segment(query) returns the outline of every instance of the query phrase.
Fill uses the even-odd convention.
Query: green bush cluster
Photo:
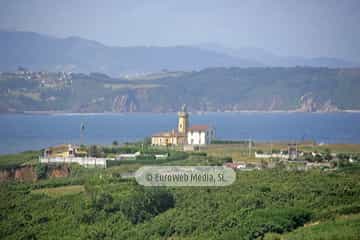
[[[48,166],[45,164],[38,163],[37,165],[36,163],[35,170],[36,174],[38,179],[44,179],[48,176],[47,175]]]
[[[165,211],[170,208],[174,207],[174,199],[171,193],[167,191],[160,189],[152,188],[154,189],[148,189],[140,191],[137,191],[133,193],[127,198],[121,202],[120,207],[121,212],[125,215],[128,220],[134,224],[140,223],[145,221]]]

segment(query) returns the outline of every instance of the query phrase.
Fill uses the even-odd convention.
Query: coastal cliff
[[[22,166],[3,169],[0,169],[0,183],[3,182],[9,181],[30,182],[34,182],[38,180],[39,176],[37,175],[35,167],[31,165],[26,165]],[[62,165],[60,166],[51,166],[46,169],[46,173],[45,174],[47,178],[57,178],[68,177],[70,173],[70,168],[66,166]]]
[[[348,110],[360,110],[360,69],[339,69],[300,67],[292,68],[211,68],[200,71],[188,72],[166,72],[158,73],[155,78],[152,74],[133,79],[129,78],[112,78],[103,74],[43,73],[24,71],[0,74],[0,112],[49,112],[53,111],[62,112],[172,112],[177,111],[182,104],[186,104],[190,111],[210,112],[227,111],[290,111],[313,112],[328,112]]]

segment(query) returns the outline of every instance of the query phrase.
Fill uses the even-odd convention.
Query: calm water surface
[[[64,115],[0,115],[0,153],[12,153],[27,150],[44,148],[48,146],[64,143],[109,144],[114,140],[121,142],[139,140],[156,132],[169,130],[177,127],[177,117],[175,113],[167,114],[138,113],[134,114],[112,114]],[[216,127],[216,134],[219,139],[251,139],[256,141],[311,140],[327,143],[360,143],[360,113],[207,113],[202,115],[190,114],[190,124],[207,124]],[[80,128],[82,122],[85,126],[84,136],[80,140]]]

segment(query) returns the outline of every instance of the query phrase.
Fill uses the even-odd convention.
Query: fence
[[[46,164],[53,163],[76,163],[83,166],[87,167],[98,166],[105,168],[106,168],[107,164],[107,160],[114,160],[112,159],[103,158],[85,157],[52,157],[48,158],[44,157],[40,157],[39,159],[40,163],[48,163]]]

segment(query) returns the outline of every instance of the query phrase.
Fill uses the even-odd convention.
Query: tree
[[[322,162],[323,161],[323,157],[319,154],[316,154],[314,158],[315,162]]]
[[[325,151],[324,158],[327,162],[328,161],[332,160],[332,156],[329,150],[327,149],[329,151]]]
[[[146,137],[144,140],[144,144],[147,145],[151,145],[151,137]]]
[[[98,146],[94,145],[91,145],[89,149],[89,156],[92,157],[101,157],[103,155],[101,150]]]
[[[151,189],[142,190],[142,189],[135,192],[127,199],[121,202],[120,209],[125,216],[133,223],[140,223],[153,217],[165,211],[170,208],[174,207],[175,201],[171,193],[165,190],[155,189]]]
[[[45,164],[40,163],[36,165],[35,170],[36,174],[38,179],[42,179],[46,178],[47,174],[47,165]]]
[[[345,153],[341,153],[337,154],[338,159],[343,160],[348,160],[349,159],[349,155]]]
[[[114,140],[112,143],[113,146],[118,146],[118,141]]]
[[[232,157],[228,156],[227,156],[223,158],[225,164],[226,163],[232,163],[233,162]]]
[[[307,152],[305,152],[303,157],[305,161],[312,162],[314,161],[314,158],[311,153]]]
[[[105,209],[105,207],[113,202],[113,196],[112,198],[111,194],[105,193],[101,193],[97,195],[95,199],[93,199],[93,206],[98,210]]]

